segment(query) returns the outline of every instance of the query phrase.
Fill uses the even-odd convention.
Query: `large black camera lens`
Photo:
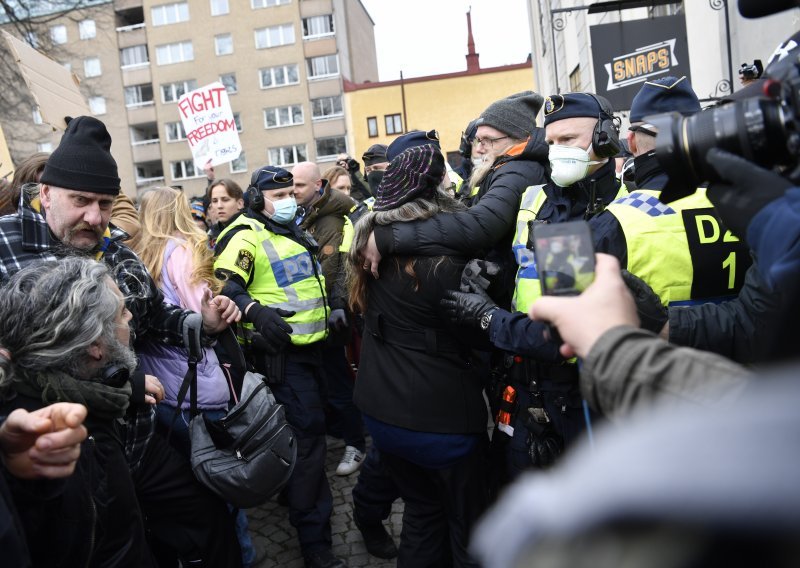
[[[706,161],[706,155],[711,148],[720,148],[766,167],[789,163],[791,157],[787,149],[786,121],[779,100],[752,98],[704,111],[689,117],[684,117],[675,112],[646,117],[645,121],[657,128],[656,157],[670,179],[662,192],[661,201],[669,202],[691,194],[702,184],[719,180],[717,173]]]

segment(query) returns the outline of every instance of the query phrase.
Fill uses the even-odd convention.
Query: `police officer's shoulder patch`
[[[248,272],[252,269],[254,258],[253,254],[249,251],[244,249],[240,249],[235,262],[236,266],[243,271]]]

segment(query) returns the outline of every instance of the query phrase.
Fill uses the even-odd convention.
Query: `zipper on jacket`
[[[88,568],[91,564],[94,551],[96,534],[97,513],[97,509],[92,490],[88,491],[91,507],[91,515],[89,547],[89,552],[85,566]],[[96,442],[94,436],[90,436],[86,439],[91,442],[92,453],[96,453]]]

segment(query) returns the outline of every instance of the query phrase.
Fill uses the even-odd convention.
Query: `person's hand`
[[[72,403],[55,403],[32,412],[21,409],[14,410],[0,428],[0,450],[3,454],[5,467],[13,476],[24,479],[48,478],[52,479],[66,477],[72,474],[80,454],[80,444],[87,436],[87,429],[82,425],[87,415],[87,409],[83,405]]]
[[[209,159],[203,167],[203,170],[206,176],[209,181],[215,181],[215,172],[214,168],[211,164],[211,159]]]
[[[480,259],[471,259],[465,266],[462,272],[461,278],[460,289],[463,292],[470,292],[470,282],[473,282],[486,291],[491,283],[493,278],[499,274],[501,267],[496,263]]]
[[[563,297],[545,296],[535,301],[531,307],[529,314],[532,320],[548,322],[555,326],[564,342],[559,350],[566,359],[574,356],[585,357],[599,337],[612,328],[622,325],[640,326],[635,303],[622,278],[618,260],[610,255],[598,253],[596,257],[595,281],[579,296]]]
[[[551,424],[548,424],[537,434],[530,433],[527,441],[530,459],[533,466],[540,469],[546,468],[553,464],[558,456],[563,452],[564,446],[563,438],[554,430]]]
[[[164,399],[165,392],[163,386],[157,378],[153,375],[145,374],[144,389],[145,393],[144,397],[144,401],[149,404],[154,405],[160,402]]]
[[[254,325],[264,339],[276,352],[291,342],[292,327],[282,318],[286,318],[296,315],[294,311],[285,310],[280,308],[271,308],[255,303],[248,309],[247,317]]]
[[[623,269],[621,272],[622,278],[632,295],[635,303],[638,317],[642,328],[657,334],[661,332],[668,321],[668,312],[666,307],[662,303],[660,298],[644,280]]]
[[[201,313],[203,321],[203,329],[207,334],[212,335],[219,333],[233,323],[240,321],[241,317],[241,313],[239,309],[231,299],[225,296],[218,296],[212,297],[212,291],[206,288],[201,303]]]
[[[377,246],[374,234],[374,232],[371,232],[366,245],[359,251],[364,260],[362,267],[363,270],[369,270],[374,278],[378,279],[379,277],[378,267],[382,258]]]
[[[328,323],[331,328],[337,331],[341,331],[347,328],[348,322],[347,315],[345,309],[338,308],[331,311],[328,319]]]
[[[764,206],[784,195],[787,190],[795,185],[782,176],[735,155],[717,148],[712,148],[707,153],[706,160],[717,172],[723,181],[710,183],[706,193],[728,229],[740,238],[746,237],[747,228],[751,220]]]
[[[470,283],[471,292],[464,292],[452,290],[446,291],[440,304],[444,311],[445,316],[455,324],[469,326],[476,329],[480,329],[481,318],[490,311],[494,311],[498,306],[481,287],[474,283]]]

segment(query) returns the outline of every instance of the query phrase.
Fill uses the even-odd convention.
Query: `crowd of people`
[[[797,387],[791,369],[756,386],[754,365],[795,356],[797,180],[714,147],[706,157],[719,179],[676,202],[661,199],[670,177],[657,157],[654,113],[705,113],[687,78],[666,76],[645,82],[633,101],[626,140],[610,102],[593,93],[517,93],[491,103],[478,117],[465,117],[460,164],[448,165],[435,130],[415,130],[366,149],[360,162],[343,154],[324,175],[316,163],[258,167],[244,190],[231,179],[217,179],[209,167],[206,195],[190,200],[178,187],[149,188],[134,203],[124,195],[105,124],[91,116],[71,119],[54,153],[33,155],[16,171],[0,224],[0,550],[13,566],[254,566],[262,560],[248,533],[247,516],[196,479],[190,466],[192,406],[181,391],[197,350],[195,406],[208,424],[223,418],[241,394],[241,354],[249,369],[263,375],[295,435],[298,458],[281,495],[308,568],[346,567],[332,552],[333,499],[325,467],[328,434],[345,440],[336,475],[359,474],[352,492],[352,515],[370,554],[405,567],[517,566],[540,558],[546,565],[741,565],[753,557],[788,566],[798,561]],[[543,297],[532,232],[536,225],[586,221],[596,254],[595,280],[577,297]],[[399,546],[383,526],[396,499],[405,503]]]

